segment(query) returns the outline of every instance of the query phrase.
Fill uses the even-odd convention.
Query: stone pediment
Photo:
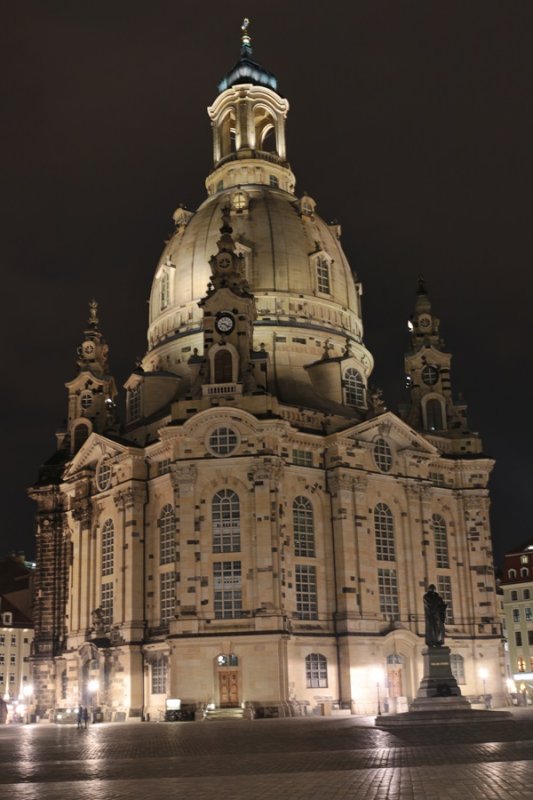
[[[110,459],[119,456],[129,454],[139,454],[139,449],[136,445],[123,442],[116,441],[100,434],[92,433],[87,440],[69,463],[64,474],[64,479],[67,480],[81,470],[94,466],[105,457]]]
[[[381,436],[394,443],[398,452],[408,451],[419,456],[425,460],[435,458],[440,455],[439,450],[424,437],[391,412],[387,412],[350,428],[337,435],[354,440],[360,446],[371,445],[377,436]]]

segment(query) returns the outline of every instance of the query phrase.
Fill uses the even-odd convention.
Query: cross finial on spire
[[[418,276],[418,281],[417,294],[427,294],[427,293],[424,276],[421,272]]]
[[[241,43],[242,41],[242,55],[251,55],[251,38],[248,32],[250,21],[248,18],[244,18],[241,26],[242,34]]]

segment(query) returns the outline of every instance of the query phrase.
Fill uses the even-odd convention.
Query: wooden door
[[[237,707],[239,704],[238,679],[238,670],[225,670],[219,672],[219,687],[220,707]]]

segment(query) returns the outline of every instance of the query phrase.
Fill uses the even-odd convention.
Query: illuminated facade
[[[532,702],[533,692],[533,541],[531,539],[506,555],[502,582],[504,615],[506,635],[508,647],[508,674],[509,690],[519,698],[521,703]]]
[[[33,675],[40,707],[91,702],[101,707],[106,719],[158,717],[171,697],[191,707],[253,705],[256,714],[297,714],[339,702],[354,713],[375,712],[377,679],[388,707],[402,709],[415,696],[421,676],[424,621],[421,595],[432,582],[450,603],[448,629],[455,669],[464,694],[479,694],[478,665],[487,665],[492,695],[501,694],[501,657],[490,539],[487,482],[493,463],[483,455],[479,436],[468,431],[465,406],[452,398],[449,363],[424,284],[419,284],[411,326],[411,347],[405,359],[411,399],[399,417],[385,409],[379,390],[368,384],[374,362],[362,339],[361,289],[342,250],[340,225],[323,222],[311,197],[295,195],[295,178],[287,161],[285,131],[288,102],[278,94],[276,79],[253,60],[246,29],[239,61],[219,86],[219,95],[208,110],[213,130],[213,168],[206,181],[207,198],[194,214],[181,207],[173,214],[176,228],[156,267],[151,293],[147,353],[127,382],[127,423],[119,430],[114,418],[116,389],[107,365],[107,348],[93,304],[78,360],[79,373],[68,385],[68,425],[58,437],[58,450],[30,492],[37,504],[37,625]]]

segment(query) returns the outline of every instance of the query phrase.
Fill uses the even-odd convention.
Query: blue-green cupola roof
[[[241,55],[238,61],[232,69],[222,80],[218,85],[218,91],[222,92],[234,85],[241,83],[250,83],[255,85],[264,86],[277,91],[277,79],[273,74],[264,69],[262,65],[252,59],[252,55],[251,38],[248,31],[250,20],[245,18],[241,27],[243,32],[241,42]]]

